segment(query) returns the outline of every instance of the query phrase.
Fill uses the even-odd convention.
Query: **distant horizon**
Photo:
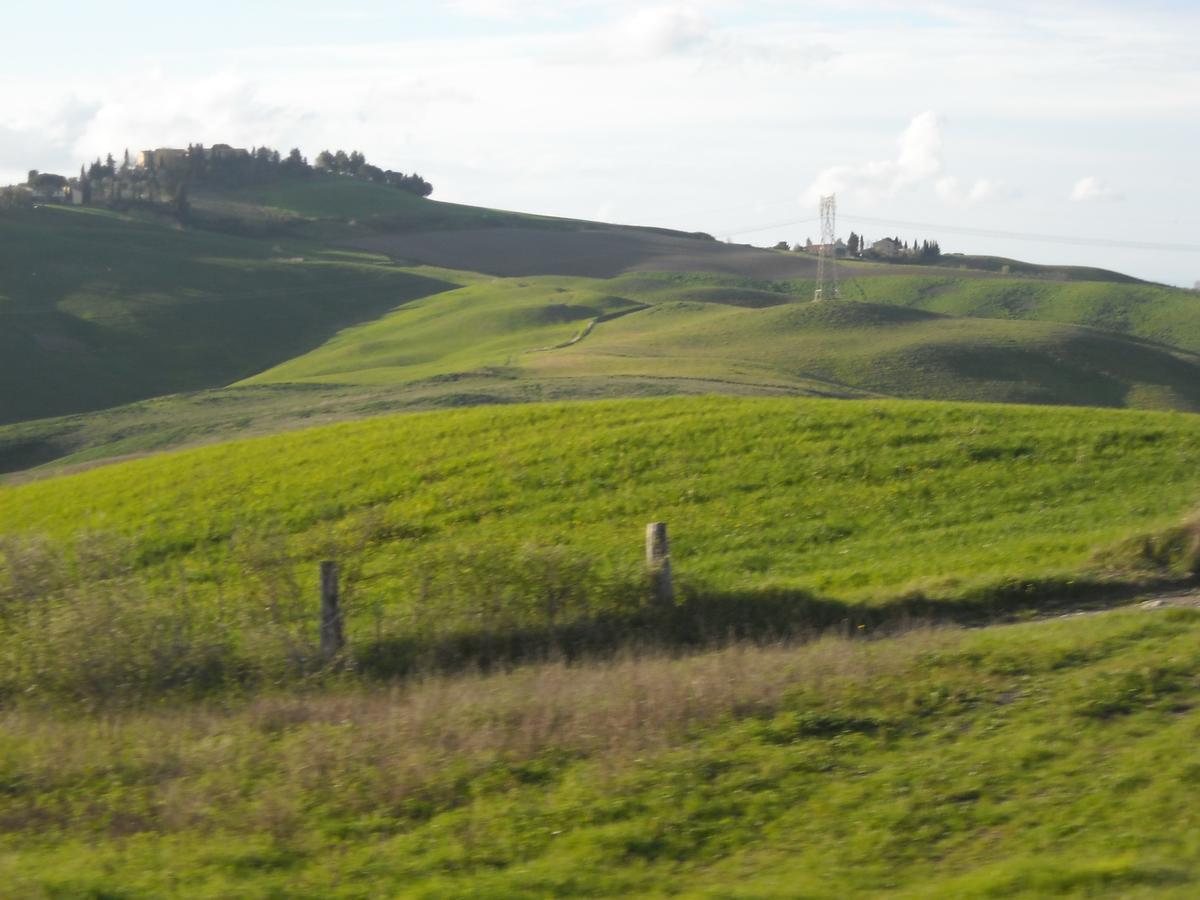
[[[942,256],[955,256],[1009,259],[1015,262],[1028,263],[1034,260],[1018,255],[1011,256],[982,250],[967,251],[956,249],[953,242],[955,226],[939,226],[933,223],[893,222],[891,231],[876,221],[871,227],[876,229],[869,238],[865,231],[856,232],[860,238],[866,237],[870,244],[884,238],[897,238],[901,241],[932,239],[945,244],[940,227],[951,235],[950,249],[942,249]],[[168,150],[186,150],[193,146],[200,146],[206,149],[217,147],[230,147],[235,150],[251,151],[259,148],[255,145],[240,148],[219,140],[209,145],[194,141],[171,147],[164,145],[141,148],[135,151],[128,147],[132,167],[140,166],[139,157],[146,152]],[[816,216],[809,220],[800,220],[811,231],[798,239],[786,242],[791,246],[802,245],[820,230]],[[724,241],[762,249],[773,249],[780,241],[733,240],[731,236],[727,236]],[[1079,264],[1052,260],[1036,264],[1043,265],[1069,267],[1077,266],[1104,269],[1126,275],[1131,274],[1117,269],[1089,264]],[[1057,240],[1052,236],[1013,236],[1008,239],[1054,244]],[[85,170],[94,162],[106,160],[109,155],[116,161],[123,161],[126,147],[119,153],[109,151],[88,163],[81,164]],[[609,224],[636,227],[665,227],[652,222],[605,222]],[[324,147],[313,155],[300,150],[305,159],[311,164],[318,155],[326,150],[335,152],[346,148]],[[74,181],[78,179],[78,174],[37,170],[41,174],[58,175]],[[854,229],[848,228],[838,230],[839,243],[845,240]],[[1058,239],[1067,244],[1078,244],[1080,239],[1061,235]],[[285,156],[292,150],[299,148],[266,147]],[[1171,285],[1200,291],[1200,279],[1192,285]],[[717,240],[723,239],[703,229],[691,229],[692,233],[705,233]],[[507,211],[538,214],[538,210],[513,210]],[[773,225],[766,228],[779,229],[780,225]],[[370,163],[371,158],[363,154]],[[1142,279],[1153,282],[1153,279]],[[359,148],[352,148],[351,152]]]
[[[435,199],[559,216],[699,231],[758,245],[803,241],[819,193],[837,192],[846,229],[913,236],[904,222],[938,223],[946,250],[1007,256],[1043,263],[1097,266],[1189,288],[1200,278],[1200,178],[1187,164],[1200,140],[1200,68],[1194,48],[1200,10],[1176,0],[1143,3],[1016,0],[999,11],[986,2],[850,0],[834,9],[702,0],[646,4],[621,0],[449,0],[417,15],[377,0],[352,0],[333,10],[312,0],[242,6],[213,0],[204,17],[140,16],[50,1],[5,13],[13,33],[36,33],[38,23],[59,15],[73,24],[56,37],[55,53],[17,41],[0,62],[6,105],[0,113],[0,183],[20,182],[30,168],[72,176],[98,155],[194,143],[301,148],[310,159],[321,148],[359,149],[380,167],[419,173],[436,185]]]

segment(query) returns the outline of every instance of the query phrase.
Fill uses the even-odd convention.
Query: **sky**
[[[723,240],[764,245],[820,237],[815,204],[822,193],[837,193],[839,234],[938,240],[944,252],[990,253],[1041,262],[1102,266],[1189,288],[1200,280],[1200,9],[1193,0],[1008,0],[844,0],[827,4],[761,0],[642,3],[623,0],[372,0],[208,1],[191,5],[45,0],[3,10],[6,51],[0,55],[0,183],[23,181],[29,168],[70,174],[100,154],[192,143],[301,148],[311,159],[323,148],[359,149],[377,166],[421,174],[435,185],[435,199],[547,214],[705,231]]]

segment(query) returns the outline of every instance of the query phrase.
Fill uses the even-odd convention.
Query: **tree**
[[[194,178],[199,179],[203,178],[206,170],[206,154],[204,146],[198,143],[194,145],[189,144],[186,154],[189,174]]]
[[[172,208],[177,219],[181,222],[187,221],[190,210],[190,203],[188,197],[188,191],[186,182],[179,184],[175,191],[172,203]]]
[[[283,168],[291,174],[299,174],[309,169],[307,161],[303,156],[299,148],[292,148],[283,164]]]
[[[32,169],[28,171],[26,184],[31,186],[33,186],[39,175],[39,171],[35,169]]]
[[[0,210],[7,209],[29,209],[32,205],[32,198],[29,191],[11,187],[9,188],[0,188]]]
[[[322,150],[316,158],[315,164],[317,168],[329,171],[333,171],[335,167],[336,163],[334,155],[327,150]]]
[[[858,256],[860,247],[860,237],[853,231],[852,231],[847,241],[847,253],[851,256]]]
[[[789,245],[786,240],[782,240],[777,242],[772,249],[779,250],[789,250]]]

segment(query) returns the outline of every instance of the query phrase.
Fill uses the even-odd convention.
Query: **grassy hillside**
[[[1194,294],[1151,285],[1056,281],[861,263],[844,266],[844,297],[874,306],[807,311],[814,260],[807,255],[756,250],[647,229],[632,229],[440,204],[352,179],[324,178],[196,197],[203,214],[301,223],[297,238],[241,237],[96,211],[45,208],[0,217],[0,374],[11,387],[0,399],[0,472],[65,460],[84,460],[400,409],[551,399],[709,392],[841,396],[873,395],[1196,410],[1200,314]],[[238,381],[272,391],[233,392],[113,409],[131,401],[225,386]],[[413,264],[429,257],[482,269],[567,273],[504,278]],[[351,243],[393,255],[331,249],[329,242]],[[62,421],[54,417],[99,408],[104,414]],[[304,409],[319,384],[320,410]]]
[[[535,383],[576,378],[707,380],[772,390],[1057,404],[1200,410],[1200,356],[1093,330],[1044,322],[953,317],[900,306],[863,303],[814,304],[801,299],[804,282],[764,282],[699,275],[634,275],[610,280],[546,278],[484,280],[462,290],[425,299],[370,324],[347,330],[323,347],[248,379],[253,384],[303,382],[350,384],[410,383],[436,375],[494,372],[498,377],[528,379]],[[889,279],[870,283],[871,291],[899,302],[923,293],[928,284]]]
[[[220,190],[209,189],[194,194],[193,204],[202,225],[238,227],[274,227],[315,236],[346,239],[357,225],[368,231],[401,232],[411,230],[512,227],[574,228],[584,224],[576,221],[443,202],[419,197],[398,189],[350,178],[330,176],[297,180],[283,179],[267,185]]]
[[[1044,323],[955,318],[875,304],[801,304],[759,309],[735,309],[709,304],[679,303],[660,305],[605,326],[579,345],[523,362],[536,374],[567,375],[574,372],[685,377],[706,373],[766,382],[804,379],[894,396],[1033,403],[1200,409],[1200,356],[1124,339],[1098,331]]]
[[[343,332],[316,351],[283,364],[247,380],[252,383],[321,381],[335,383],[393,383],[507,365],[520,353],[563,346],[580,335],[590,322],[610,319],[639,308],[637,303],[603,293],[603,287],[566,279],[541,279],[533,283],[513,280],[481,279],[477,283],[443,295],[440,303],[424,301],[407,306],[375,322]]]
[[[919,403],[704,399],[473,409],[381,419],[166,455],[0,490],[0,532],[12,536],[5,546],[9,598],[60,590],[64,599],[46,640],[62,643],[47,658],[26,656],[22,635],[47,625],[17,602],[0,695],[33,680],[44,691],[105,690],[109,680],[148,685],[282,677],[305,658],[283,649],[307,632],[316,559],[341,558],[353,593],[349,626],[362,666],[394,671],[436,646],[520,646],[543,636],[623,634],[644,612],[638,569],[645,521],[668,520],[675,535],[674,562],[689,601],[680,628],[735,627],[745,617],[768,623],[839,621],[865,610],[980,609],[1041,601],[1047,584],[1063,596],[1104,576],[1109,550],[1132,534],[1171,526],[1194,505],[1199,489],[1200,420],[1182,415]],[[96,632],[110,589],[127,598],[120,615]],[[181,644],[154,663],[161,640]],[[186,619],[188,637],[162,623]],[[98,590],[93,566],[106,573]]]
[[[942,255],[933,265],[950,268],[959,268],[1057,280],[1103,282],[1130,284],[1144,283],[1140,279],[1111,270],[1087,266],[1053,265],[1036,264],[1010,258],[986,255],[951,253]]]
[[[883,302],[811,305],[811,281],[769,280],[698,273],[635,273],[612,279],[549,277],[507,279],[417,266],[403,271],[456,289],[409,303],[366,324],[344,329],[320,347],[247,378],[238,389],[163,398],[87,415],[0,426],[0,473],[46,464],[67,464],[405,410],[501,403],[705,393],[847,397],[884,395],[1194,410],[1199,400],[1195,355],[1113,333],[1038,321],[1036,317],[1077,318],[1117,328],[1094,304],[1068,305],[1070,296],[1099,296],[1113,286],[897,276],[847,284],[846,294]],[[1141,332],[1157,317],[1183,342],[1189,332],[1192,298],[1148,286]],[[1010,312],[1034,319],[1004,318],[994,299],[1029,289],[1046,301]],[[378,259],[316,255],[350,265],[376,266]],[[942,315],[924,312],[921,305],[941,307]],[[1104,304],[1113,309],[1120,299],[1109,295]]]
[[[226,189],[206,189],[196,192],[192,203],[201,224],[213,226],[274,228],[331,240],[352,240],[363,234],[398,234],[415,232],[518,228],[555,232],[568,231],[616,231],[645,236],[657,234],[679,237],[695,237],[671,229],[612,225],[605,223],[487,208],[422,198],[395,188],[347,177],[318,175],[300,179],[283,179],[263,185]]]
[[[0,396],[0,423],[105,407],[139,398],[226,384],[314,347],[344,325],[372,318],[413,298],[447,289],[452,285],[399,270],[373,258],[343,254],[305,255],[306,249],[171,228],[98,211],[42,207],[26,212],[0,215],[0,375],[6,388]]]
[[[1200,780],[1191,747],[1200,728],[1200,614],[1179,611],[1119,613],[983,630],[923,632],[883,641],[826,640],[803,647],[739,648],[686,658],[641,658],[584,666],[546,665],[496,675],[427,680],[384,690],[354,688],[102,713],[9,709],[1,729],[0,876],[13,896],[461,897],[686,896],[755,898],[877,896],[927,898],[1046,897],[1192,897],[1200,887]]]
[[[1191,896],[1200,880],[1196,767],[1186,752],[1200,730],[1196,610],[1132,611],[1000,627],[887,634],[914,615],[986,621],[998,615],[1060,608],[1200,572],[1192,514],[1200,486],[1200,419],[1182,414],[911,402],[679,398],[465,410],[384,418],[163,455],[0,490],[0,878],[16,896],[562,896],[687,894],[741,896]],[[340,561],[349,648],[340,667],[325,667],[315,651],[316,562]],[[680,596],[670,609],[651,603],[640,568],[644,523],[669,521]],[[792,646],[777,638],[833,626],[857,636]],[[559,660],[481,674],[475,668],[548,653]],[[742,635],[768,642],[702,649]]]
[[[1195,292],[1155,285],[1102,282],[1053,282],[1011,278],[1006,279],[914,276],[910,275],[886,279],[857,280],[846,287],[843,294],[849,299],[862,299],[952,315],[1002,319],[1025,319],[1084,325],[1115,333],[1129,335],[1193,351],[1200,351],[1200,297]]]

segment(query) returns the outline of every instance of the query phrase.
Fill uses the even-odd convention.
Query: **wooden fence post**
[[[669,546],[666,523],[657,522],[646,525],[646,561],[650,576],[653,599],[657,606],[672,606],[675,600],[675,593],[670,563]]]
[[[320,653],[323,658],[329,659],[335,656],[343,649],[344,641],[341,610],[339,604],[338,565],[335,561],[325,561],[320,564],[321,605],[320,618]]]

